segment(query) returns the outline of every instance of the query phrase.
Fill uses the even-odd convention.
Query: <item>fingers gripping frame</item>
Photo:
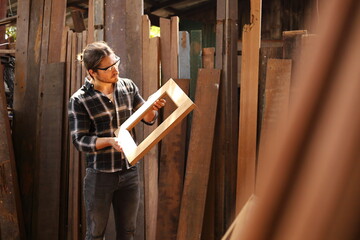
[[[195,104],[190,99],[175,82],[173,79],[170,79],[156,92],[132,115],[115,131],[115,134],[118,138],[124,153],[130,164],[134,165],[156,144],[164,137],[188,114],[195,108]],[[145,139],[137,146],[130,133],[130,132],[148,111],[152,110],[152,107],[156,100],[163,98],[166,94],[171,99],[177,107],[173,113],[169,116]]]

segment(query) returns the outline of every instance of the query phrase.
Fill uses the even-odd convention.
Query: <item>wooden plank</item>
[[[88,7],[88,37],[87,42],[88,44],[94,42],[94,9],[94,0],[89,0]]]
[[[224,114],[219,113],[217,116],[216,122],[215,133],[220,136],[214,139],[213,150],[213,156],[214,168],[216,169],[214,178],[216,182],[215,189],[216,196],[215,197],[215,205],[214,207],[215,211],[214,216],[215,214],[215,222],[214,231],[215,239],[220,239],[226,230],[225,225],[225,208],[224,204],[225,178],[225,165],[218,159],[224,160],[224,155],[221,149],[223,148],[222,142],[224,141],[223,133],[225,132],[224,125],[219,123],[224,122]],[[225,1],[217,1],[217,11],[216,34],[216,50],[215,63],[216,69],[223,69],[224,41],[224,29],[225,7]],[[222,103],[221,97],[219,97],[218,109]]]
[[[63,128],[62,137],[62,148],[61,177],[61,181],[60,198],[61,196],[60,205],[60,209],[67,209],[68,205],[68,192],[69,182],[68,184],[69,176],[69,152],[70,144],[72,145],[69,135],[68,114],[67,115],[68,104],[70,96],[71,64],[71,47],[72,31],[68,30],[66,36],[66,42],[65,46],[66,50],[64,56],[65,54],[65,73],[64,88],[63,111],[63,123],[62,130]],[[68,211],[60,211],[59,239],[66,239],[67,233]]]
[[[276,126],[280,119],[280,116],[287,115],[288,111],[290,95],[291,68],[292,64],[292,59],[269,59],[267,65],[267,78],[265,90],[265,105],[263,115],[261,133],[259,151],[259,159],[265,160],[267,156],[263,156],[265,147],[265,143],[266,144],[270,143],[275,136],[269,134],[271,133],[278,132],[283,132],[280,130],[275,132],[274,128],[282,126]],[[264,163],[258,162],[257,168],[261,169]]]
[[[156,240],[156,233],[158,201],[158,158],[158,149],[155,145],[144,158],[144,201],[145,229],[145,238],[151,240]],[[142,18],[142,52],[143,70],[142,68],[143,79],[148,79],[143,82],[143,95],[146,99],[149,96],[159,88],[160,66],[160,53],[160,38],[149,39],[150,35],[150,22],[148,16],[144,15]],[[157,127],[157,122],[152,126],[144,126],[144,135],[147,136]]]
[[[282,58],[282,51],[283,51],[282,47],[261,47],[260,50],[260,55],[259,82],[259,87],[258,96],[259,94],[258,101],[259,101],[258,106],[258,114],[257,133],[258,131],[257,138],[257,144],[258,146],[260,142],[261,126],[261,122],[262,122],[265,105],[265,91],[267,67],[268,60],[271,58],[275,58],[279,59]]]
[[[1,228],[0,235],[0,239],[19,239],[25,235],[24,229],[20,229],[22,218],[21,204],[20,197],[14,153],[12,142],[10,125],[8,115],[5,92],[3,81],[3,74],[0,74],[0,125],[2,126],[0,130],[0,224]],[[2,70],[3,66],[0,67]]]
[[[158,201],[158,157],[159,153],[158,150],[158,146],[154,146],[144,158],[144,183],[145,189],[144,193],[145,203],[145,233],[146,239],[151,240],[157,239],[156,232],[157,221]],[[148,39],[149,43],[148,50],[149,51],[148,58],[148,64],[149,68],[148,75],[146,79],[143,83],[144,96],[147,97],[158,90],[159,86],[160,72],[160,37]],[[147,136],[157,128],[158,124],[156,123],[152,126],[144,126],[144,136]]]
[[[210,69],[200,69],[196,94],[196,103],[198,110],[194,112],[186,169],[184,187],[181,202],[180,216],[177,237],[178,240],[185,239],[198,239],[201,234],[205,205],[205,200],[212,152],[208,150],[212,148],[214,135],[217,101],[220,79],[220,70]]]
[[[203,48],[203,53],[202,62],[203,68],[208,69],[213,69],[215,61],[214,60],[215,48]]]
[[[257,0],[251,0],[251,6],[252,20],[251,25],[245,25],[243,31],[242,64],[240,102],[239,138],[238,153],[238,171],[237,178],[236,211],[238,214],[248,198],[254,193],[255,187],[255,179],[257,139],[257,120],[258,98],[259,57],[261,22],[261,1]]]
[[[16,66],[25,66],[25,69],[16,68],[16,80],[14,90],[14,113],[15,113],[13,133],[14,139],[14,150],[18,168],[20,190],[21,194],[22,206],[27,237],[32,237],[33,200],[34,177],[38,150],[38,141],[37,136],[38,132],[36,128],[37,124],[37,105],[39,93],[39,71],[40,61],[42,28],[43,10],[44,2],[40,0],[31,1],[31,6],[29,1],[19,1],[19,27],[17,31],[20,46],[15,46],[22,52],[17,52],[16,61]],[[23,20],[27,23],[22,23]]]
[[[93,16],[94,36],[94,41],[102,41],[106,39],[105,36],[104,27],[105,23],[104,16],[104,0],[93,0],[94,7],[93,8]],[[106,5],[111,5],[111,8],[113,4],[108,4]]]
[[[159,197],[157,235],[157,239],[176,239],[179,218],[181,198],[183,187],[186,153],[186,139],[187,121],[183,121],[178,125],[162,140],[160,160],[159,168],[162,170],[159,174]],[[178,107],[169,99],[167,98],[167,103],[164,109],[164,120]],[[176,79],[175,81],[182,90],[187,94],[189,94],[189,79]]]
[[[171,78],[171,69],[170,60],[171,44],[171,36],[171,23],[169,19],[161,18],[160,19],[160,29],[161,59],[161,81],[162,85],[165,84],[168,79]]]
[[[62,53],[66,50],[61,48],[58,46],[63,46],[63,33],[65,26],[66,5],[67,1],[63,0],[55,0],[57,1],[52,1],[51,10],[51,17],[49,43],[49,51],[48,61],[49,63],[58,62],[63,62],[66,60],[61,58],[62,54]]]
[[[71,135],[69,135],[70,142],[69,157],[70,157],[69,164],[69,186],[68,191],[69,189],[68,206],[68,239],[74,239],[74,240],[78,239],[78,206],[77,208],[78,200],[78,181],[77,177],[78,171],[77,165],[78,157],[77,151],[72,143]],[[73,32],[71,42],[71,65],[70,69],[71,73],[70,88],[70,96],[77,90],[76,79],[77,74],[76,70],[77,70],[76,64],[77,44],[77,34]]]
[[[180,31],[179,36],[180,36],[179,45],[179,79],[190,79],[190,37],[189,32],[185,31]]]
[[[179,50],[179,17],[175,16],[171,17],[170,44],[170,73],[170,77],[175,79],[179,78],[178,60]]]
[[[65,63],[54,63],[46,65],[46,66],[45,78],[49,81],[44,81],[42,118],[42,122],[47,124],[42,124],[41,128],[39,170],[39,203],[38,216],[37,233],[38,239],[58,239],[59,234],[60,194],[60,184],[62,152],[61,139],[53,136],[61,136],[62,130],[63,93],[65,73]]]
[[[190,72],[191,76],[190,89],[190,97],[193,101],[194,99],[196,87],[196,82],[198,78],[197,73],[198,75],[198,69],[202,67],[201,65],[202,63],[201,57],[202,45],[202,31],[200,30],[192,30],[190,33]]]
[[[219,93],[219,98],[215,133],[217,137],[214,141],[213,155],[215,160],[216,178],[216,188],[215,225],[215,238],[218,239],[223,235],[227,226],[231,224],[235,216],[234,208],[236,201],[234,193],[236,188],[236,167],[238,140],[238,99],[237,70],[237,41],[238,37],[237,24],[237,14],[233,15],[233,11],[237,11],[238,7],[238,1],[231,0],[223,1],[218,0],[217,2],[216,51],[216,68],[222,69]]]

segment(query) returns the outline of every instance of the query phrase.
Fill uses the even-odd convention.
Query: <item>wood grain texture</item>
[[[144,165],[144,198],[145,232],[146,239],[151,240],[155,240],[156,238],[157,215],[158,207],[158,146],[155,145],[144,158],[143,167]],[[143,84],[143,95],[146,99],[153,93],[158,90],[160,81],[160,38],[150,38],[150,22],[147,15],[143,15],[142,18],[142,28],[143,32],[142,43],[142,54],[143,68],[142,72]],[[148,135],[159,125],[156,123],[151,126],[144,126],[144,136]]]
[[[212,152],[208,150],[212,148],[214,135],[218,90],[219,92],[220,70],[212,69],[199,69],[198,80],[196,95],[196,104],[198,108],[194,113],[186,168],[185,177],[184,188],[181,201],[180,216],[177,237],[178,240],[186,239],[190,240],[194,239],[198,239],[201,234],[205,206],[205,202]]]
[[[236,213],[239,213],[241,209],[249,197],[254,193],[255,187],[256,156],[257,142],[257,120],[258,98],[259,59],[261,20],[261,1],[257,0],[251,0],[251,6],[252,20],[251,25],[245,25],[243,30],[242,65],[241,81],[240,104],[239,136],[238,155],[237,187],[236,202]]]
[[[20,222],[22,221],[20,196],[14,152],[12,143],[11,132],[8,115],[5,92],[4,85],[1,83],[0,90],[0,125],[2,126],[0,130],[0,224],[1,228],[0,235],[0,239],[20,239],[25,235],[24,229],[20,229]],[[3,83],[3,77],[1,73],[0,82]]]
[[[166,136],[163,139],[161,143],[161,148],[160,163],[159,167],[161,171],[159,174],[159,197],[157,236],[157,239],[176,239],[179,217],[181,198],[183,189],[184,173],[186,155],[186,132],[187,122],[185,119]],[[189,79],[176,79],[174,80],[179,87],[183,90],[185,94],[189,94]],[[164,119],[166,119],[177,107],[169,98],[164,109]]]

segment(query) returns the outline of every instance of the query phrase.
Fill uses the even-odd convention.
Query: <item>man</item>
[[[85,84],[70,98],[68,110],[70,129],[73,143],[78,150],[86,153],[86,175],[84,181],[84,195],[86,215],[86,240],[103,239],[109,214],[110,207],[112,202],[114,213],[117,238],[123,240],[133,239],[136,225],[136,219],[139,203],[139,196],[138,173],[136,166],[131,166],[125,158],[122,152],[122,148],[114,135],[114,131],[138,108],[145,102],[139,93],[137,86],[131,80],[119,77],[118,67],[120,63],[120,58],[116,56],[111,48],[104,42],[95,42],[85,47],[79,58],[83,63],[90,76],[85,79]],[[143,121],[148,124],[153,124],[157,117],[157,111],[165,105],[165,99],[160,99],[154,103],[153,109],[144,116]]]

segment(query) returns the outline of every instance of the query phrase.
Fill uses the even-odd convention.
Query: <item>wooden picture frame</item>
[[[174,81],[171,77],[159,90],[149,97],[149,99],[132,115],[115,131],[115,135],[118,137],[120,145],[127,159],[131,165],[135,164],[156,144],[164,137],[188,114],[195,108],[195,104],[191,100]],[[163,98],[166,94],[174,103],[177,107],[174,112],[173,112],[151,133],[137,146],[130,133],[130,132],[136,125],[152,107],[156,100]]]

